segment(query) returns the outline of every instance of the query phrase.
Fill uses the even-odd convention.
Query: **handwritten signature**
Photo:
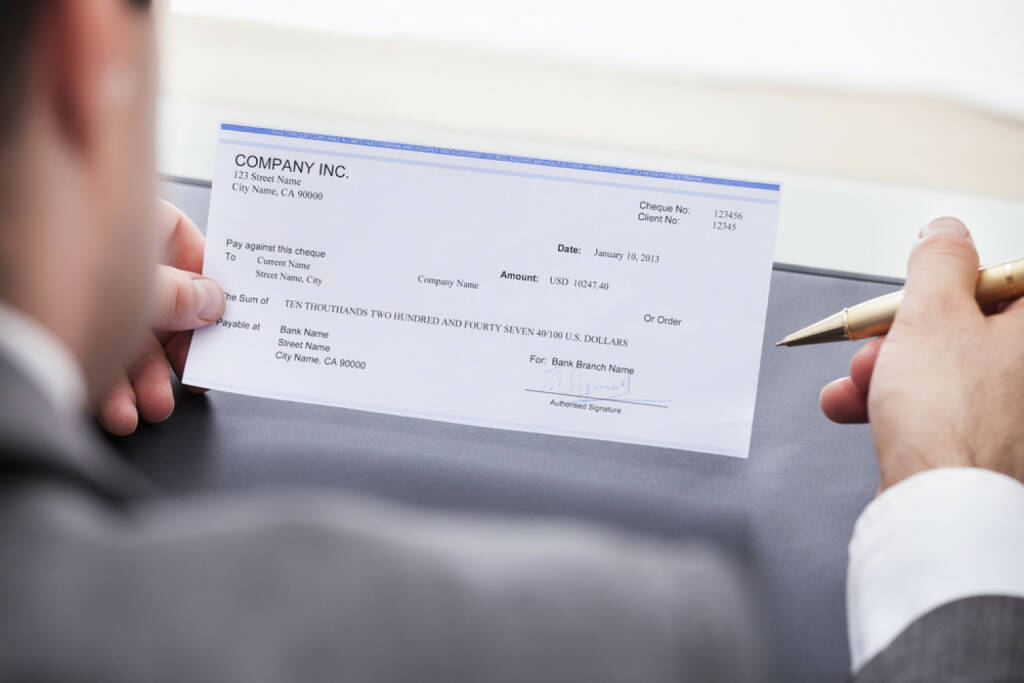
[[[557,367],[544,370],[545,380],[541,390],[570,396],[577,399],[573,402],[584,403],[602,400],[631,398],[632,386],[632,375],[625,375],[622,379],[610,381],[585,370]],[[647,400],[631,399],[636,402],[660,405],[671,403],[664,400]]]

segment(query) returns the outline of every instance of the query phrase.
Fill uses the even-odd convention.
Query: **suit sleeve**
[[[857,683],[1010,683],[1024,680],[1024,599],[1005,596],[977,596],[953,601],[925,614],[906,629],[887,647],[862,666],[853,679]]]
[[[857,681],[883,680],[872,675],[881,665],[874,661],[901,662],[907,675],[890,680],[947,680],[914,677],[914,671],[931,671],[929,661],[946,661],[939,653],[955,658],[959,667],[981,666],[999,662],[1018,662],[1024,637],[1020,604],[1024,599],[1024,484],[1004,475],[977,468],[943,468],[915,475],[883,492],[860,516],[851,541],[847,591],[848,621],[852,666]],[[992,648],[977,648],[969,636],[985,633]],[[1016,641],[1000,641],[1006,633],[1015,634]],[[1004,680],[966,677],[949,680]]]

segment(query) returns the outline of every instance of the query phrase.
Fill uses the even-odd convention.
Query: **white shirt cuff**
[[[1024,597],[1024,484],[1007,476],[979,468],[941,468],[918,474],[894,485],[869,504],[856,523],[851,543],[847,585],[847,608],[852,667],[854,672],[885,648],[913,622],[939,606],[966,597],[984,595],[1010,595]]]

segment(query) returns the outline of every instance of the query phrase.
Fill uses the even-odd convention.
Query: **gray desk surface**
[[[869,429],[833,425],[821,415],[816,402],[821,385],[845,372],[854,344],[841,344],[778,350],[773,343],[791,330],[853,302],[893,290],[894,284],[833,275],[802,273],[777,268],[773,274],[750,460],[602,442],[470,427],[217,393],[202,397],[181,393],[175,417],[163,425],[147,426],[117,445],[171,495],[273,486],[307,485],[359,491],[409,503],[452,509],[498,511],[528,516],[553,515],[587,519],[671,538],[702,533],[739,553],[757,573],[773,629],[779,681],[843,681],[848,671],[844,601],[846,548],[855,519],[877,489],[877,471]],[[210,190],[205,185],[166,181],[161,192],[205,227]]]

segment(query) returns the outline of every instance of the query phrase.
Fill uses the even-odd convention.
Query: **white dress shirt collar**
[[[86,389],[84,374],[77,360],[58,338],[42,325],[24,313],[0,300],[0,350],[12,363],[32,380],[57,411],[66,415],[77,415],[85,407]]]

